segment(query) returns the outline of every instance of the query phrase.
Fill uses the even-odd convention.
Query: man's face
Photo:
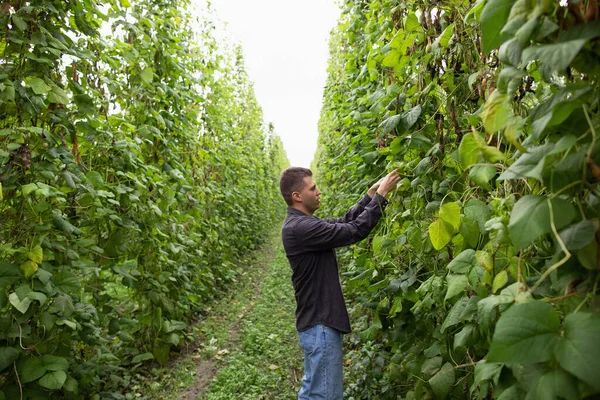
[[[303,205],[306,211],[308,211],[311,215],[319,208],[320,202],[319,198],[321,193],[318,189],[312,177],[304,177],[304,187],[298,192],[297,192],[300,196]]]

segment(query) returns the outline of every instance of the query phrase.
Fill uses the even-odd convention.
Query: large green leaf
[[[516,363],[528,364],[551,360],[554,356],[554,348],[559,340],[559,333],[560,323],[558,315],[551,305],[542,301],[530,301],[525,303],[515,304],[502,314],[497,323],[490,349],[486,359],[491,362]]]
[[[460,299],[452,308],[444,320],[441,327],[442,334],[446,329],[455,325],[461,322],[460,317],[463,312],[469,303],[469,298],[465,296]]]
[[[64,371],[68,370],[69,364],[68,360],[63,357],[59,357],[52,355],[47,354],[43,356],[43,363],[45,368],[49,371]]]
[[[579,39],[560,43],[553,44],[539,45],[529,47],[523,50],[522,55],[523,63],[530,61],[539,59],[541,64],[541,70],[548,78],[552,72],[560,72],[565,70],[571,63],[575,57],[580,51],[586,42],[586,39]]]
[[[595,233],[596,229],[593,222],[589,220],[584,220],[572,225],[561,231],[559,235],[565,246],[569,250],[579,250],[587,246],[591,241],[595,239]]]
[[[477,185],[486,190],[491,191],[492,189],[489,181],[496,176],[497,170],[495,166],[491,164],[485,164],[473,166],[469,172],[469,176]]]
[[[475,254],[475,250],[471,249],[467,249],[462,252],[457,256],[448,264],[447,268],[455,274],[464,274],[468,273],[472,266],[474,266],[476,261]]]
[[[0,288],[12,285],[22,279],[22,275],[18,266],[13,264],[0,264]]]
[[[12,366],[13,362],[16,361],[19,356],[20,352],[16,348],[12,347],[0,347],[0,372],[7,368],[7,367]]]
[[[477,221],[479,228],[480,234],[485,234],[485,225],[491,214],[490,208],[486,204],[480,200],[476,199],[470,199],[466,204],[464,208],[464,214],[471,219]]]
[[[523,154],[504,172],[498,177],[498,180],[517,179],[528,177],[535,178],[542,182],[542,177],[545,165],[545,159],[547,155],[551,154],[554,147],[554,143],[546,143],[545,145],[529,148],[527,153]]]
[[[46,373],[39,381],[40,386],[53,390],[61,389],[67,378],[67,374],[63,371],[55,371]]]
[[[468,280],[467,276],[462,274],[458,275],[454,274],[448,274],[446,278],[447,280],[448,288],[444,300],[449,299],[459,294],[463,293],[468,285]]]
[[[447,361],[442,367],[433,377],[429,379],[429,383],[437,399],[445,399],[452,388],[454,384],[455,378],[454,367]]]
[[[527,195],[522,198],[514,205],[508,228],[512,241],[517,249],[523,249],[542,235],[551,232],[550,214],[547,197],[539,195]],[[561,199],[557,198],[551,200],[553,210],[555,229],[560,229],[570,223],[575,216],[575,210],[571,203]]]
[[[25,82],[28,87],[31,87],[35,94],[43,94],[47,93],[51,91],[51,87],[47,85],[43,79],[36,77],[31,77],[26,79],[25,78]]]
[[[24,363],[21,372],[21,382],[24,383],[30,382],[38,379],[43,376],[46,372],[41,359],[37,357],[32,356],[27,359]]]
[[[577,312],[579,313],[567,315],[564,322],[564,335],[559,341],[555,349],[556,357],[562,368],[566,370],[584,381],[598,391],[600,391],[600,381],[598,374],[600,370],[600,346],[598,342],[600,331],[600,315],[591,313]]]
[[[576,400],[580,399],[579,393],[576,380],[570,375],[560,369],[555,369],[541,376],[537,383],[534,394],[530,397],[537,399],[557,399]]]
[[[515,0],[489,0],[486,4],[481,15],[481,24],[483,47],[486,53],[488,53],[492,50],[497,48],[508,38],[501,32],[507,20]]]

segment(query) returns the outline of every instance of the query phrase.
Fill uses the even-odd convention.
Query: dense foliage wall
[[[192,19],[185,3],[157,0],[93,2],[33,1],[5,1],[0,11],[0,221],[0,399],[72,398],[77,399],[124,398],[134,371],[147,360],[167,361],[171,349],[181,345],[189,336],[188,326],[215,292],[244,269],[244,254],[260,244],[285,211],[277,190],[278,175],[288,162],[278,137],[264,125],[239,49],[216,42],[212,17]]]
[[[600,262],[600,131],[600,12],[596,0],[566,2],[517,0],[443,1],[345,1],[343,16],[332,36],[328,84],[324,96],[317,161],[317,181],[323,193],[322,215],[342,214],[383,173],[397,167],[403,178],[382,221],[371,239],[341,253],[344,281],[357,333],[351,336],[346,378],[348,399],[447,398],[576,399],[600,393],[600,300],[598,289]]]

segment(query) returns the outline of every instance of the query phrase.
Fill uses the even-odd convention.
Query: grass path
[[[152,377],[147,377],[146,384],[137,389],[142,398],[167,400],[172,399],[200,399],[204,400],[259,399],[296,399],[302,373],[302,355],[298,342],[294,322],[295,305],[290,276],[291,271],[279,239],[257,253],[247,270],[210,309],[204,319],[198,323],[194,330],[198,340],[184,349],[181,354],[163,368],[153,370]]]

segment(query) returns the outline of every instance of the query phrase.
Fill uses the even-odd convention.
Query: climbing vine
[[[600,326],[598,287],[600,263],[600,131],[600,11],[596,0],[567,2],[515,0],[445,1],[345,1],[343,15],[330,40],[331,57],[322,113],[316,163],[318,184],[323,192],[323,214],[343,213],[382,173],[396,167],[403,176],[381,223],[371,239],[341,253],[344,284],[355,323],[347,357],[346,398],[442,398],[557,398],[576,399],[599,394],[600,347],[596,341]]]
[[[238,48],[215,41],[215,23],[209,7],[202,18],[192,19],[188,3],[157,0],[93,2],[28,1],[8,0],[1,3],[0,80],[0,372],[0,399],[38,398],[125,399],[135,371],[152,362],[166,363],[172,350],[191,338],[189,324],[200,314],[206,301],[244,269],[244,255],[261,243],[270,225],[282,219],[283,206],[277,193],[277,176],[287,160],[279,138],[265,126]]]

